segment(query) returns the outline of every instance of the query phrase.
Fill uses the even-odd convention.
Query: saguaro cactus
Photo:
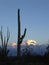
[[[24,33],[21,37],[21,31],[20,20],[20,9],[18,9],[18,36],[17,47],[17,56],[20,57],[21,53],[20,55],[21,47],[20,46],[25,36],[26,32],[26,28],[25,27]]]

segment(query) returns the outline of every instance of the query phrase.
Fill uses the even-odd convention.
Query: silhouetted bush
[[[2,57],[3,58],[8,56],[9,50],[7,48],[8,43],[10,35],[10,33],[7,27],[7,35],[6,39],[4,35],[3,37],[2,26],[1,28],[0,35],[1,39],[1,43],[0,50],[0,57]]]

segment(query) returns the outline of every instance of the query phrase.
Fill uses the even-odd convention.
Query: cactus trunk
[[[19,58],[20,54],[20,43],[19,45],[20,41],[20,10],[18,10],[18,40],[17,44],[18,42],[17,47],[17,55]]]
[[[21,51],[20,44],[17,44],[17,57],[20,57],[21,56],[21,52],[19,51]]]

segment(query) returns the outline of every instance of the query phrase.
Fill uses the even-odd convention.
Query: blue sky
[[[37,41],[37,42],[41,44],[47,42],[45,41],[49,40],[49,0],[0,0],[0,29],[2,24],[3,28],[3,34],[7,35],[6,34],[6,32],[7,26],[9,28],[10,32],[10,40],[8,41],[13,42],[17,42],[17,12],[18,8],[20,8],[21,20],[21,31],[23,35],[23,33],[25,28],[27,28],[27,32],[24,40],[32,39]]]

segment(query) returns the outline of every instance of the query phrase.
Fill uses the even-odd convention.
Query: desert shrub
[[[0,35],[1,41],[0,52],[0,57],[6,57],[8,55],[9,51],[7,48],[8,42],[10,37],[10,33],[7,27],[7,37],[3,36],[2,27],[1,28]]]

